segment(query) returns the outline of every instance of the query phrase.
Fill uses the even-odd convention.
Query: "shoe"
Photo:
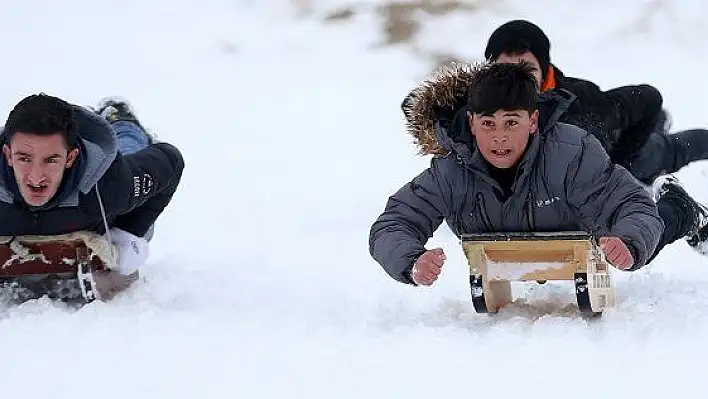
[[[129,102],[119,97],[106,97],[99,102],[96,112],[110,123],[113,123],[119,121],[127,121],[135,123],[146,135],[150,144],[157,142],[157,137],[146,129],[139,121],[135,114],[133,109]]]
[[[667,198],[678,204],[688,207],[693,217],[691,226],[685,238],[689,246],[702,255],[708,255],[708,208],[692,199],[685,190],[677,178],[672,175],[667,175],[657,178],[652,187],[654,196],[657,202],[662,198]]]

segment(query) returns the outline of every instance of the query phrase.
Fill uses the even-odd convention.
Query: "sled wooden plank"
[[[555,264],[551,263],[489,263],[486,268],[487,269],[486,276],[489,281],[527,281],[550,280],[573,280],[575,271],[578,269],[578,265],[572,261],[568,263],[559,263]]]
[[[483,281],[485,294],[485,298],[488,312],[494,313],[508,304],[512,303],[513,299],[510,281],[491,281],[484,279]]]
[[[463,244],[463,250],[468,261],[469,266],[471,275],[480,274],[484,274],[483,269],[486,266],[486,259],[485,248],[484,243],[479,243],[471,242]]]
[[[576,272],[583,272],[594,271],[593,262],[591,258],[592,246],[590,242],[586,242],[584,246],[579,244],[574,247],[574,256],[576,263]]]
[[[491,281],[487,277],[487,258],[484,251],[485,247],[483,243],[465,245],[464,250],[469,261],[470,271],[470,275],[483,275],[482,284],[483,296],[487,312],[494,313],[503,307],[511,303],[513,299],[510,281]]]
[[[0,243],[0,278],[34,275],[41,275],[75,273],[76,269],[77,256],[79,252],[86,252],[91,253],[85,242],[80,239],[60,240],[53,241],[45,239],[35,240],[30,237],[19,237],[14,239],[7,240]],[[104,269],[105,263],[97,256],[91,256],[91,263],[93,270]]]
[[[575,271],[586,271],[592,244],[586,240],[564,240],[562,241],[490,241],[478,242],[470,241],[463,243],[463,247],[471,249],[466,252],[471,266],[476,263],[484,264],[483,274],[490,280],[526,281],[537,280],[573,280]]]
[[[501,249],[497,248],[487,248],[485,252],[489,260],[495,262],[525,263],[552,262],[571,262],[575,260],[575,254],[573,249],[543,249],[531,250],[523,248],[505,248]]]
[[[574,259],[576,245],[584,246],[588,251],[591,247],[591,242],[582,240],[564,240],[562,241],[490,241],[482,242],[468,241],[463,243],[463,246],[483,244],[488,257],[493,260],[502,261],[519,261],[518,259],[532,262],[547,261],[566,261]]]

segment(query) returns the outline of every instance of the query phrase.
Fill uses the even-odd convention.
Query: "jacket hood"
[[[401,105],[406,121],[407,133],[412,136],[420,155],[447,155],[453,152],[465,158],[471,156],[474,140],[473,136],[468,133],[467,121],[465,108],[470,87],[474,84],[476,74],[485,63],[474,64],[470,63],[451,63],[438,69],[427,79],[408,94]],[[538,102],[539,108],[539,134],[544,135],[547,127],[558,121],[560,117],[570,106],[575,99],[575,95],[565,90],[557,89],[540,94]]]
[[[97,183],[113,162],[118,152],[118,143],[115,132],[108,122],[102,117],[91,111],[79,106],[75,106],[79,137],[81,138],[86,151],[86,165],[85,170],[78,185],[78,191],[84,194],[88,193]]]
[[[117,155],[118,149],[117,139],[114,131],[106,120],[92,111],[76,105],[74,107],[81,152],[79,156],[81,164],[81,175],[76,177],[72,184],[63,188],[62,200],[56,205],[61,206],[76,206],[79,202],[79,195],[88,193],[96,184],[110,166]],[[0,173],[0,202],[12,203],[15,197],[10,184],[6,180],[6,173]],[[0,144],[5,144],[7,139],[4,129],[0,132]]]

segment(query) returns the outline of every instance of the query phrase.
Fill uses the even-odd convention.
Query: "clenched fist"
[[[440,273],[446,257],[443,250],[440,248],[434,248],[436,249],[429,250],[422,254],[417,260],[413,266],[411,273],[411,277],[416,284],[428,286],[433,284],[437,279]]]
[[[607,260],[615,267],[619,269],[624,270],[631,268],[634,264],[635,261],[630,251],[624,242],[618,237],[610,237],[606,236],[600,238],[599,242],[601,250],[605,253]]]

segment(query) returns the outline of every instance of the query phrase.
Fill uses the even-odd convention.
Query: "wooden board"
[[[495,313],[500,309],[513,301],[511,282],[517,281],[566,280],[573,282],[579,307],[583,314],[598,315],[606,308],[614,307],[615,301],[614,290],[608,268],[600,251],[590,239],[585,239],[582,234],[567,234],[562,238],[555,241],[553,234],[537,235],[521,234],[516,240],[514,233],[495,233],[487,235],[466,236],[462,241],[462,246],[469,263],[471,292],[475,311],[485,313]]]
[[[0,278],[7,278],[20,276],[77,273],[77,260],[89,257],[92,270],[101,270],[109,268],[114,265],[110,245],[99,236],[84,232],[57,236],[34,236],[0,237]]]
[[[551,241],[465,241],[462,245],[471,268],[471,273],[483,274],[488,277],[490,281],[498,280],[509,281],[566,280],[573,280],[574,273],[587,271],[587,266],[591,256],[592,246],[591,241],[581,240],[573,240]]]

